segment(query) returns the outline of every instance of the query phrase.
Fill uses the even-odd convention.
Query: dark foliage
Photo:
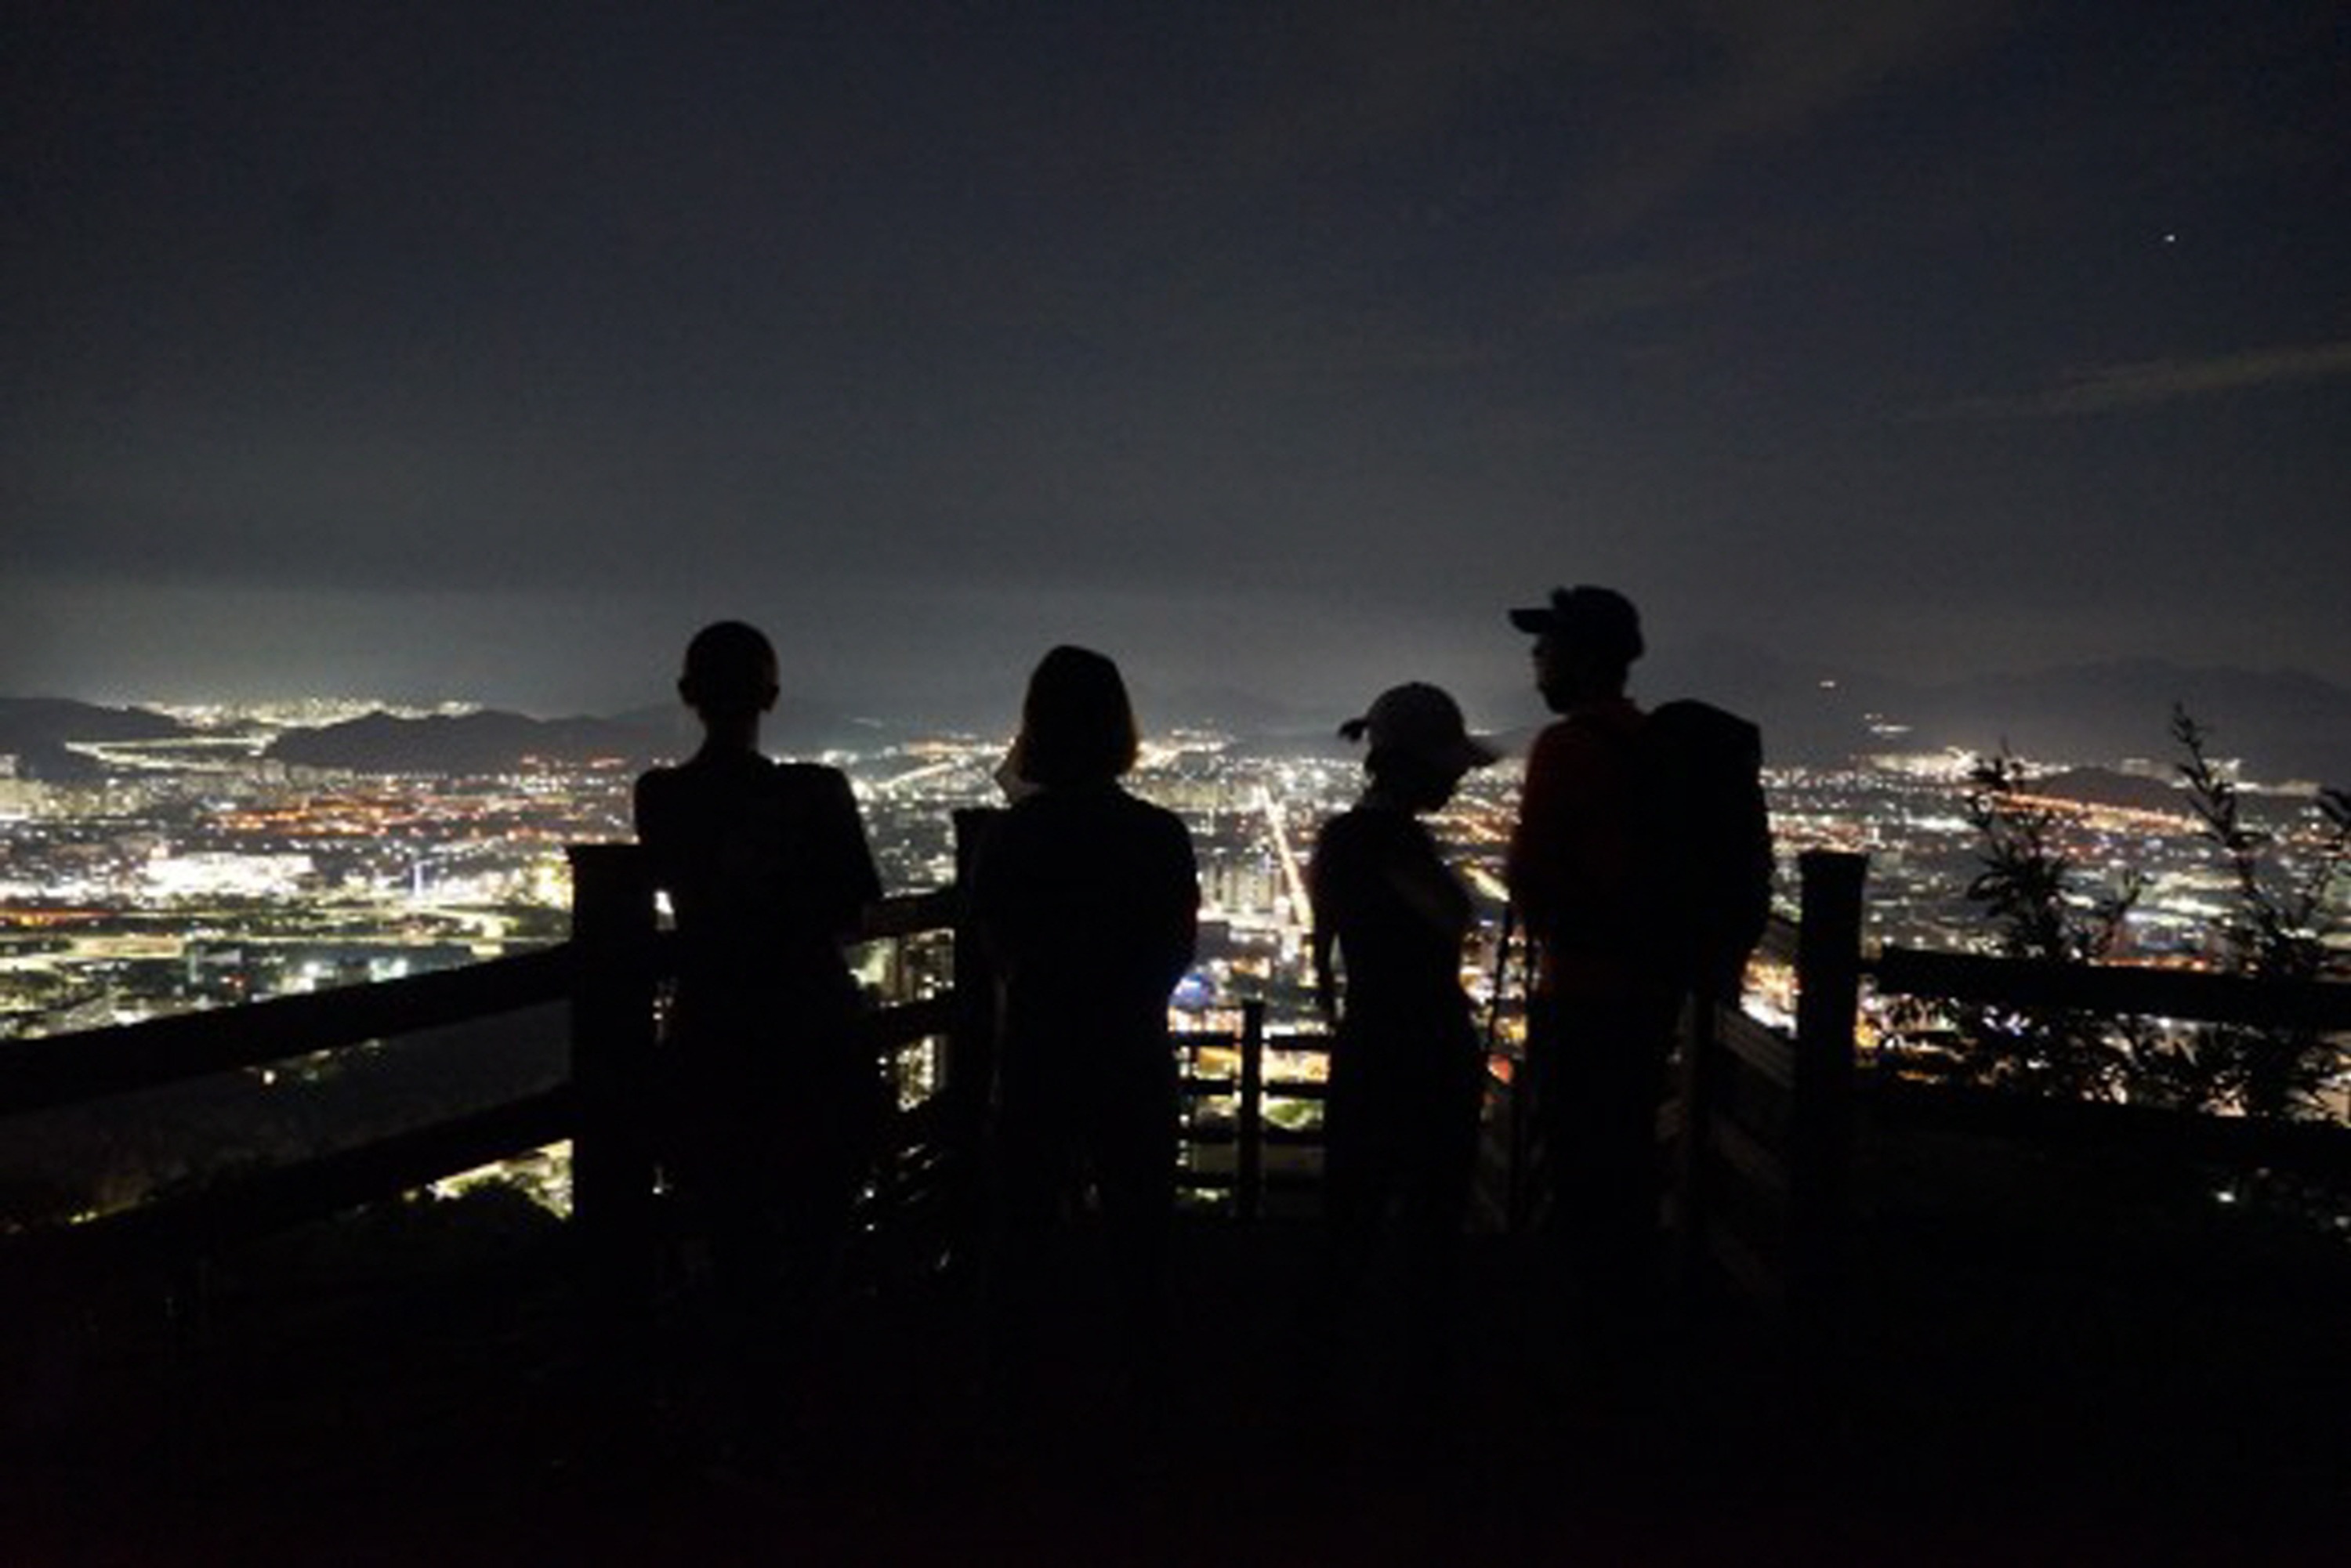
[[[2264,1030],[2234,1025],[2179,1026],[2149,1019],[2111,1019],[2064,1010],[1978,1009],[1954,1020],[1959,1071],[1977,1082],[2059,1096],[2283,1116],[2312,1113],[2341,1056],[2330,1036],[2310,1030]],[[2176,705],[2170,727],[2187,800],[2229,873],[2230,904],[2213,925],[2213,954],[2224,972],[2288,983],[2329,978],[2342,968],[2326,944],[2330,897],[2351,862],[2351,792],[2321,790],[2305,831],[2287,832],[2252,821],[2229,768],[2211,755],[2209,732]],[[1981,908],[2005,956],[2049,963],[2092,964],[2108,960],[2145,885],[2136,871],[2102,892],[2086,888],[2062,840],[2062,812],[2026,786],[2017,760],[2004,752],[1976,763],[1967,813],[1982,840],[1981,867],[1966,895]]]
[[[2178,767],[2206,838],[2220,853],[2230,877],[2231,904],[2216,926],[2220,958],[2228,971],[2258,978],[2301,982],[2327,977],[2333,967],[2324,938],[2328,898],[2351,853],[2351,792],[2322,790],[2315,804],[2316,830],[2298,843],[2249,821],[2234,780],[2210,753],[2210,734],[2184,707],[2175,704],[2170,728],[2184,758]],[[2309,1113],[2325,1082],[2339,1063],[2329,1038],[2309,1029],[2268,1030],[2234,1026],[2214,1026],[2199,1030],[2193,1048],[2214,1102],[2234,1104],[2251,1114],[2277,1116]]]
[[[2112,952],[2125,919],[2143,890],[2133,873],[2119,886],[2094,894],[2076,891],[2074,872],[2058,839],[2058,812],[2029,797],[2018,761],[2004,753],[1977,761],[1967,802],[1968,818],[1982,838],[1981,869],[1967,889],[1968,899],[1982,907],[1998,934],[2000,953],[2020,959],[2069,963],[2097,962]],[[1959,1034],[1963,1064],[1974,1079],[2037,1092],[2091,1099],[2122,1098],[2140,1038],[2132,1028],[2072,1010],[2024,1011],[1983,1011],[1963,1020]]]

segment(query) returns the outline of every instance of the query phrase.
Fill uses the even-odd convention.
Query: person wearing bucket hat
[[[1482,1051],[1460,976],[1463,945],[1473,920],[1471,897],[1418,818],[1447,804],[1463,775],[1495,759],[1495,750],[1468,735],[1457,703],[1438,687],[1416,683],[1389,688],[1340,733],[1366,744],[1366,787],[1357,805],[1323,825],[1311,859],[1307,883],[1314,916],[1311,948],[1319,999],[1334,1030],[1326,1115],[1324,1197],[1328,1246],[1317,1330],[1327,1334],[1393,1228],[1409,1291],[1407,1367],[1434,1372],[1442,1347],[1475,1156],[1483,1070]]]
[[[1528,1016],[1528,1082],[1540,1145],[1539,1185],[1547,1190],[1569,1301],[1590,1327],[1606,1339],[1638,1318],[1656,1210],[1653,1126],[1671,1032],[1674,1002],[1632,912],[1639,908],[1642,712],[1626,695],[1630,665],[1645,652],[1639,616],[1625,596],[1604,587],[1555,588],[1545,605],[1510,612],[1512,625],[1534,635],[1534,684],[1557,719],[1539,736],[1529,754],[1519,811],[1505,861],[1505,883],[1535,953]]]

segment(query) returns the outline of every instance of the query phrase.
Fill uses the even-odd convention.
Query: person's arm
[[[973,855],[969,870],[969,912],[972,924],[990,969],[999,981],[1011,971],[1016,944],[1013,885],[1017,873],[1007,869],[1018,865],[1022,852],[1016,847],[1022,831],[1020,809],[1017,806],[991,820]]]
[[[1378,871],[1382,881],[1399,906],[1415,920],[1438,933],[1458,936],[1466,924],[1468,900],[1460,882],[1447,867],[1431,841],[1423,852],[1391,857]]]
[[[638,776],[632,789],[632,825],[649,866],[653,884],[674,894],[674,814],[671,777],[665,770],[654,769]]]
[[[1171,992],[1189,967],[1196,952],[1199,894],[1196,856],[1189,834],[1180,820],[1169,813],[1166,818],[1170,831],[1169,868],[1169,921],[1166,935],[1166,985]]]
[[[826,862],[820,873],[828,894],[827,915],[838,938],[852,941],[863,932],[870,909],[883,897],[881,884],[853,794],[844,774],[827,768],[820,776],[823,780],[817,843]]]
[[[1331,911],[1333,860],[1327,830],[1318,840],[1306,871],[1306,885],[1311,909],[1311,954],[1318,1009],[1328,1026],[1336,1029],[1339,1013],[1339,999],[1334,958],[1336,932]]]
[[[1506,854],[1503,879],[1524,927],[1531,934],[1550,929],[1557,913],[1556,904],[1561,867],[1567,854],[1567,830],[1573,805],[1565,787],[1565,726],[1556,724],[1544,730],[1531,751],[1525,771],[1519,812]]]

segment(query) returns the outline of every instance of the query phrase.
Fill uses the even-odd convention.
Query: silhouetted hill
[[[485,711],[464,715],[404,717],[378,712],[323,727],[292,730],[269,744],[267,756],[290,764],[366,772],[474,774],[502,771],[533,761],[570,767],[609,758],[634,764],[674,748],[671,737],[648,727],[613,719],[580,717],[543,720],[507,712]]]
[[[1240,737],[1309,736],[1322,728],[1334,728],[1342,715],[1324,719],[1301,706],[1264,693],[1231,685],[1162,691],[1138,681],[1134,687],[1137,705],[1147,725],[1160,728],[1186,727],[1205,727]]]
[[[102,770],[91,760],[66,749],[68,743],[169,739],[189,733],[178,720],[143,709],[110,707],[66,699],[0,697],[0,755],[14,755],[20,776],[55,781],[89,778]]]
[[[1755,719],[1763,729],[1768,762],[1836,763],[1868,751],[1958,749],[1989,755],[2005,745],[2020,755],[2056,762],[2104,763],[2136,758],[2169,761],[2178,754],[2168,731],[2174,703],[2183,703],[2210,733],[2215,755],[2242,758],[2249,776],[2265,781],[2301,779],[2340,785],[2351,780],[2351,690],[2302,672],[2188,666],[2159,660],[2119,661],[1932,683],[1796,664],[1767,651],[1721,642],[1684,649],[1660,648],[1635,670],[1635,694],[1646,706],[1683,695],[1701,697]]]
[[[380,773],[475,774],[505,770],[534,762],[569,767],[611,760],[634,767],[688,755],[700,741],[693,717],[682,706],[662,706],[606,717],[580,716],[543,719],[495,709],[463,715],[406,717],[378,712],[327,727],[291,730],[270,744],[267,756],[290,764]],[[763,744],[772,754],[799,755],[854,745],[873,746],[877,728],[831,706],[805,701],[785,701],[763,726]]]
[[[2302,673],[2189,667],[2152,660],[2109,663],[2034,673],[1990,675],[1942,685],[1861,687],[1877,711],[1912,726],[1908,740],[1925,749],[1948,746],[1985,753],[2005,745],[2022,755],[2061,760],[2096,761],[2137,757],[2168,759],[2178,753],[2168,731],[2174,704],[2180,703],[2208,729],[2215,755],[2243,758],[2248,775],[2269,782],[2301,778],[2336,785],[2351,779],[2351,691]]]

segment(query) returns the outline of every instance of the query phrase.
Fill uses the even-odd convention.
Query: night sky
[[[912,718],[1009,710],[1029,664],[1056,640],[1099,645],[1154,692],[1237,690],[1341,717],[1394,679],[1437,677],[1474,699],[1524,686],[1525,647],[1501,616],[1557,581],[1609,581],[1643,603],[1656,650],[1922,680],[2139,654],[2351,676],[2351,13],[2336,3],[1980,4],[1973,0],[1651,0],[1576,5],[8,5],[0,42],[0,691],[116,700],[323,692],[476,697],[547,712],[659,701],[694,625],[739,614],[774,632],[794,690]]]

